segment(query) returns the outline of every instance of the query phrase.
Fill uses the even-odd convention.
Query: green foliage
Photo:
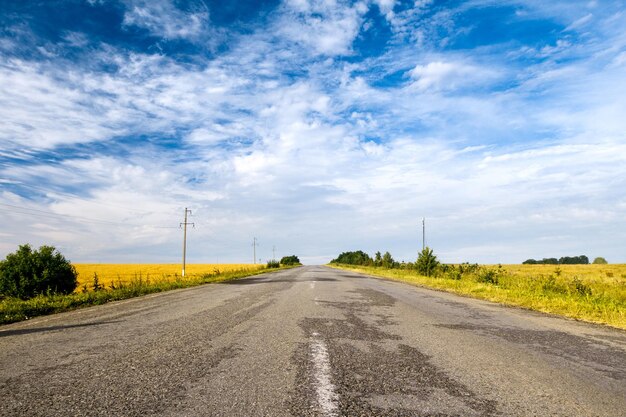
[[[380,252],[381,251],[377,251],[374,258],[374,266],[382,266],[383,262],[382,260],[382,256]]]
[[[352,265],[374,265],[374,262],[370,256],[366,253],[360,250],[356,251],[350,252],[344,252],[340,254],[337,258],[331,261],[331,263],[336,263]]]
[[[592,290],[590,286],[582,282],[578,277],[574,277],[572,281],[572,285],[575,292],[582,296],[589,296],[592,294]]]
[[[279,261],[273,260],[271,260],[267,262],[267,268],[279,268],[280,266],[280,265]]]
[[[20,245],[17,251],[8,255],[4,261],[0,262],[0,294],[11,297],[16,297],[22,299],[28,299],[40,294],[68,294],[73,292],[77,285],[77,274],[75,269],[67,259],[52,246],[41,246],[38,251],[32,249],[29,244]]]
[[[389,269],[394,267],[395,262],[391,254],[388,251],[383,255],[381,263],[383,267]]]
[[[419,254],[418,258],[416,262],[416,268],[419,273],[426,276],[430,276],[434,274],[439,264],[439,263],[436,257],[433,253],[433,250],[427,247],[426,246]]]
[[[296,255],[292,255],[290,256],[285,256],[280,260],[280,264],[285,265],[300,265],[301,263],[299,259]]]
[[[607,260],[603,257],[597,257],[593,260],[593,264],[608,264]]]
[[[495,270],[487,268],[481,268],[477,274],[476,278],[478,282],[483,283],[494,284],[498,284],[498,272]]]
[[[556,265],[561,264],[565,265],[566,264],[589,264],[589,260],[587,256],[583,255],[578,256],[568,257],[569,256],[558,258],[560,259],[552,258],[544,258],[541,260],[529,259],[521,263],[523,264],[551,264]]]

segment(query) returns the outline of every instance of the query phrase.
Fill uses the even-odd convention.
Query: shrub
[[[8,255],[4,261],[0,262],[0,294],[23,299],[31,298],[39,294],[52,294],[56,293],[67,294],[72,293],[77,285],[77,274],[75,269],[67,259],[52,246],[41,246],[38,251],[33,251],[29,244],[20,245],[17,251]]]
[[[439,264],[439,263],[436,257],[433,253],[433,250],[427,247],[420,252],[416,264],[416,268],[420,274],[427,276],[431,276],[435,271]]]
[[[271,260],[267,262],[267,268],[279,268],[280,266],[280,265],[279,261],[273,260]]]
[[[593,260],[593,264],[608,264],[607,260],[603,257],[597,257]]]
[[[498,284],[498,272],[492,269],[483,268],[478,272],[477,277],[477,281],[483,283],[494,284]]]

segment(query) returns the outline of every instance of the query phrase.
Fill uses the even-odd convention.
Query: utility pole
[[[256,247],[258,246],[257,239],[255,236],[253,239],[253,263],[256,264]]]
[[[273,251],[273,255],[272,259],[274,262],[276,258],[275,257],[275,250],[276,248],[274,244],[272,251]]]
[[[187,221],[188,217],[187,218],[188,214],[191,214],[191,210],[187,208],[185,208],[184,217],[184,222],[180,223],[179,227],[183,227],[184,232],[183,245],[183,251],[182,270],[182,274],[183,278],[185,276],[186,256],[186,245],[187,229],[187,225],[190,224],[195,228],[195,223],[190,223]]]
[[[425,248],[425,218],[422,219],[422,223],[423,241],[422,250],[426,249]]]

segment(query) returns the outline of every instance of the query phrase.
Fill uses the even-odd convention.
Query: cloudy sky
[[[344,250],[390,251],[397,260],[414,260],[421,245],[421,218],[426,217],[426,243],[445,262],[517,263],[526,259],[574,255],[603,256],[611,262],[626,262],[626,7],[623,1],[525,0],[412,1],[380,0],[298,0],[272,1],[82,0],[52,1],[0,0],[0,255],[4,256],[23,243],[54,245],[74,262],[178,262],[182,251],[181,223],[185,206],[192,210],[195,227],[188,232],[188,262],[252,262],[252,238],[258,237],[257,258],[295,254],[307,263],[325,263]]]

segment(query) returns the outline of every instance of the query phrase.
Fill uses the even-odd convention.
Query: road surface
[[[0,416],[102,416],[506,416],[626,416],[626,332],[502,306],[324,267],[302,267],[225,283],[172,291],[36,319],[0,327]]]

